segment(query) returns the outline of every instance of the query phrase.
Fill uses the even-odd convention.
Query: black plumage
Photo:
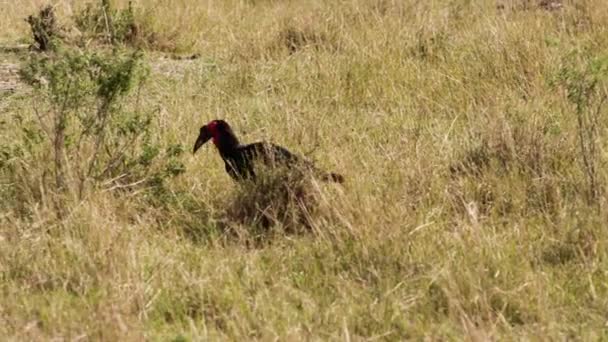
[[[258,142],[244,145],[240,143],[229,124],[223,120],[214,120],[201,127],[200,132],[193,149],[193,154],[204,144],[211,139],[217,148],[220,155],[225,163],[225,167],[228,174],[234,179],[238,181],[245,179],[251,179],[255,180],[256,176],[255,169],[255,163],[261,162],[270,167],[283,166],[290,168],[294,168],[307,169],[317,176],[324,180],[341,183],[345,180],[340,174],[325,172],[314,166],[311,162],[296,155],[285,148],[268,142]]]

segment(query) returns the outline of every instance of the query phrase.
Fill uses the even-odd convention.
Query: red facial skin
[[[219,139],[217,129],[217,123],[215,120],[208,123],[207,127],[210,132],[212,136],[213,143],[214,143],[217,147]]]

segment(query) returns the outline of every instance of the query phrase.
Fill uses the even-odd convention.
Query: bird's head
[[[213,143],[219,148],[226,144],[234,144],[238,145],[238,141],[233,133],[231,128],[227,122],[223,120],[212,120],[207,124],[201,127],[199,135],[194,145],[193,152],[194,153],[203,145],[212,138]]]

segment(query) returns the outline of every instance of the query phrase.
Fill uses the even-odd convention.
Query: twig
[[[141,184],[147,181],[149,179],[145,178],[138,181],[128,184],[117,184],[109,188],[107,188],[103,190],[105,192],[109,192],[118,189],[131,188]]]
[[[37,100],[35,96],[33,99],[33,108],[36,115],[38,119],[43,130],[49,139],[52,139],[52,136],[50,128],[44,123],[43,118],[39,111],[38,112],[37,103],[38,105]]]
[[[109,8],[109,4],[107,0],[104,0],[102,6],[104,18],[104,23],[105,25],[109,43],[113,44],[114,42],[114,35],[112,31],[113,31],[111,26],[109,17],[107,11]]]

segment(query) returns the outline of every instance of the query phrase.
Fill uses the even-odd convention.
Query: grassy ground
[[[601,0],[575,1],[554,12],[533,8],[496,9],[495,1],[245,1],[135,0],[138,18],[159,35],[154,38],[166,52],[146,51],[152,72],[143,89],[142,107],[155,111],[152,136],[162,145],[183,144],[189,152],[201,125],[216,117],[230,121],[244,141],[271,140],[314,159],[320,166],[345,174],[346,186],[321,185],[323,212],[312,218],[315,234],[265,234],[261,244],[251,244],[249,238],[221,236],[222,215],[238,193],[212,146],[205,146],[196,156],[182,155],[187,172],[168,181],[168,203],[153,205],[148,192],[94,191],[70,207],[69,214],[58,221],[45,185],[51,143],[43,139],[33,152],[9,157],[22,171],[0,170],[0,336],[10,339],[160,340],[209,339],[353,340],[566,339],[598,340],[608,339],[608,263],[606,137],[606,59],[608,55],[608,3]],[[28,143],[22,127],[37,123],[30,90],[26,86],[0,96],[0,145],[13,147]],[[22,3],[0,2],[0,43],[28,42],[28,27],[22,18],[36,11],[43,1]],[[56,8],[64,26],[78,9],[75,1],[63,1]],[[171,54],[201,54],[197,60],[174,60],[162,57]],[[3,59],[14,61],[20,57],[7,52]]]

